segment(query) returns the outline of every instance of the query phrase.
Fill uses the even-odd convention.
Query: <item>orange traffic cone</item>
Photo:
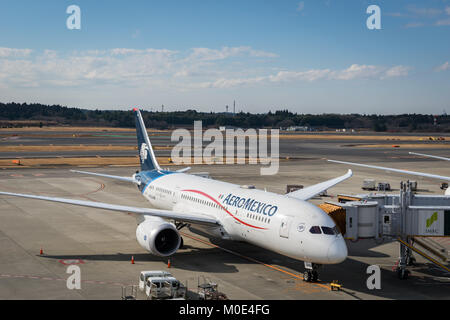
[[[134,257],[133,255],[131,259],[131,264],[135,264]]]
[[[40,255],[43,255],[43,251],[42,246],[40,250]]]
[[[170,268],[171,266],[171,261],[169,257],[167,267]]]

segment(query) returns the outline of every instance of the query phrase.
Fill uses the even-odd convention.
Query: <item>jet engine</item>
[[[444,195],[449,196],[450,194],[450,187],[446,189]]]
[[[139,224],[136,231],[137,240],[140,245],[154,255],[163,256],[169,256],[175,253],[179,249],[181,242],[181,237],[175,226],[158,217],[151,217]]]

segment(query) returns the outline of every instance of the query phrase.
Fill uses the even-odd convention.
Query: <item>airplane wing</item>
[[[83,174],[92,175],[96,176],[105,177],[118,180],[134,183],[139,185],[140,183],[141,182],[137,180],[132,177],[127,177],[110,175],[97,173],[89,172],[74,170],[69,170],[72,172]]]
[[[420,176],[435,179],[450,181],[450,177],[432,174],[417,172],[406,170],[376,166],[372,165],[368,165],[356,163],[342,161],[332,160],[327,160],[330,162],[338,163],[342,164],[358,166],[363,167],[376,169],[388,171],[393,172],[402,173],[410,175]]]
[[[160,217],[166,219],[171,219],[184,222],[196,224],[212,225],[216,226],[221,224],[216,219],[205,214],[197,213],[192,213],[176,212],[168,210],[163,210],[148,208],[134,207],[111,204],[91,201],[87,201],[71,199],[33,195],[4,192],[0,191],[0,195],[3,195],[19,197],[55,202],[101,209],[145,215]]]
[[[423,154],[419,153],[409,152],[409,154],[421,156],[431,158],[433,158],[441,160],[450,161],[450,158],[443,157],[431,155]]]
[[[310,186],[290,193],[286,194],[286,196],[302,200],[307,200],[324,191],[345,180],[352,176],[352,170],[348,170],[348,171],[345,175],[329,180]]]

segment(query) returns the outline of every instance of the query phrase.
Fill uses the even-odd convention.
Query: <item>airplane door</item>
[[[180,195],[180,188],[181,187],[177,186],[176,185],[175,190],[172,195],[172,203],[173,205],[177,204],[178,200],[178,196]]]
[[[279,236],[285,238],[289,238],[289,231],[293,217],[289,216],[285,216],[281,218],[281,222],[279,232]]]

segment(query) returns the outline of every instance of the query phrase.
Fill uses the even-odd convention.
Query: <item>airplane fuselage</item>
[[[154,208],[190,213],[203,213],[209,216],[214,216],[222,225],[215,227],[202,227],[196,226],[192,231],[200,231],[214,237],[248,242],[266,249],[280,253],[296,259],[321,264],[339,263],[347,257],[347,249],[342,235],[338,232],[326,234],[320,231],[312,234],[311,229],[324,228],[328,231],[337,229],[333,220],[321,209],[308,202],[261,190],[246,188],[238,185],[189,174],[165,171],[143,171],[134,177],[142,182],[139,187],[143,195]]]

